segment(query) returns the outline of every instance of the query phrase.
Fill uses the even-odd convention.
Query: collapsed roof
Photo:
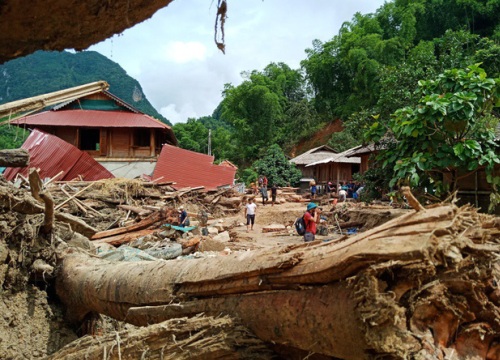
[[[29,136],[22,146],[22,148],[28,150],[30,157],[30,164],[23,168],[7,168],[3,176],[9,180],[14,180],[18,173],[26,177],[28,177],[29,168],[38,168],[41,178],[51,178],[58,175],[58,180],[68,181],[77,178],[81,176],[83,180],[90,181],[113,178],[114,176],[88,154],[63,140],[53,135],[48,134],[35,128]]]
[[[162,179],[162,181],[173,181],[176,183],[175,188],[193,187],[204,186],[205,190],[213,190],[223,186],[233,185],[236,167],[224,165],[213,165],[214,157],[208,155],[187,150],[166,144],[163,147],[155,168],[153,175],[153,179]]]

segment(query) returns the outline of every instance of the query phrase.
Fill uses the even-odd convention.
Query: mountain
[[[138,81],[129,76],[121,66],[97,52],[87,51],[75,53],[67,52],[50,52],[38,51],[31,55],[10,61],[0,66],[0,104],[72,87],[100,80],[106,80],[110,86],[109,91],[123,100],[141,111],[170,125],[169,120],[162,116],[150,103],[144,94]]]

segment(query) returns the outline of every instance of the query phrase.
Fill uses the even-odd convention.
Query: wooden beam
[[[30,159],[28,151],[24,149],[7,149],[3,150],[0,150],[0,166],[5,167],[24,167],[28,166],[29,160]]]

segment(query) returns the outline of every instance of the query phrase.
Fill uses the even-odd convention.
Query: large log
[[[462,335],[465,326],[481,325],[496,333],[500,333],[500,315],[496,281],[499,276],[500,236],[499,222],[478,214],[475,210],[448,205],[407,214],[354,237],[325,243],[320,242],[233,254],[223,257],[195,260],[134,263],[112,263],[69,249],[61,255],[56,290],[74,320],[81,320],[89,312],[99,312],[140,326],[182,316],[190,316],[202,312],[210,315],[229,314],[238,317],[262,340],[315,353],[346,359],[361,359],[380,355],[398,359],[428,356],[429,352],[439,357],[452,350],[461,358],[471,350],[481,347],[487,352],[494,347],[494,337],[478,336],[476,341],[465,341]]]
[[[0,166],[5,167],[24,167],[28,166],[29,160],[29,154],[27,150],[23,149],[6,149],[4,150],[0,150]]]

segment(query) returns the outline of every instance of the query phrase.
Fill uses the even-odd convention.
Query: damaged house
[[[315,179],[318,184],[325,184],[330,181],[338,184],[340,182],[347,182],[351,180],[354,173],[359,173],[361,160],[359,157],[345,157],[348,150],[342,153],[338,153],[333,149],[328,146],[325,145],[312,149],[290,160],[290,162],[295,163],[302,173],[304,179]]]
[[[47,110],[31,115],[21,117],[9,123],[31,130],[38,129],[48,134],[54,135],[88,154],[116,177],[134,178],[143,174],[151,174],[154,169],[163,144],[177,145],[177,141],[171,127],[152,117],[141,112],[112,94],[107,89],[96,93],[83,95],[78,98],[63,102]]]

